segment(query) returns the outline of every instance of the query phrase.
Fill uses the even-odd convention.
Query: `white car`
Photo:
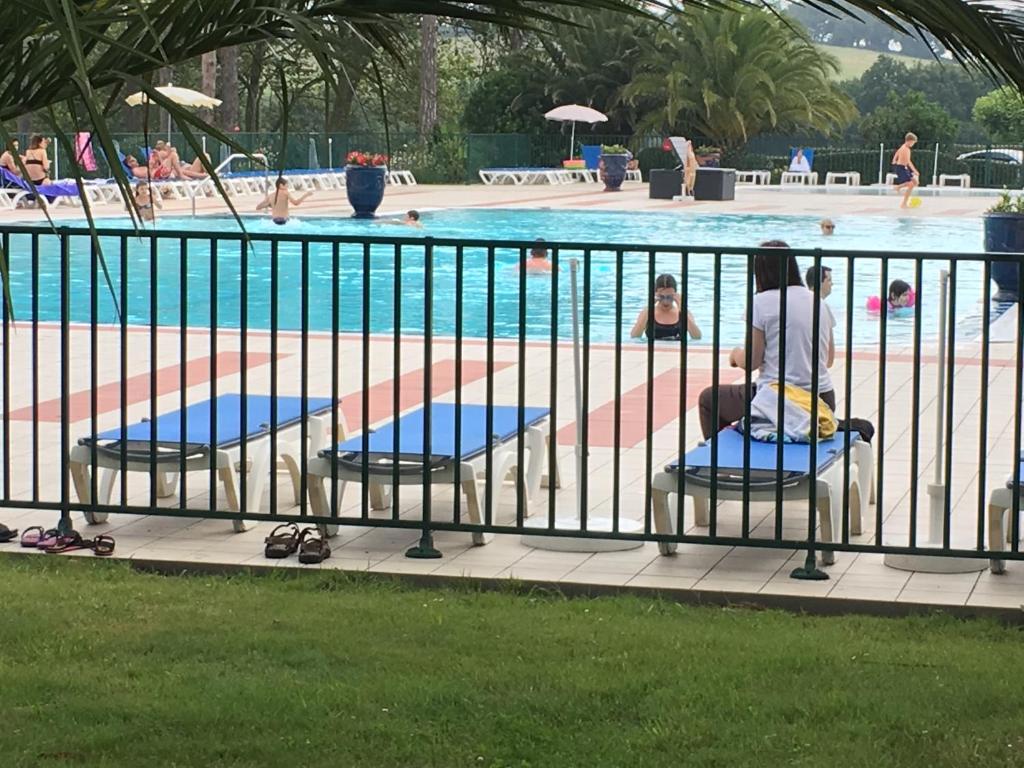
[[[962,154],[957,157],[957,160],[963,161],[967,160],[972,161],[990,161],[999,162],[1016,165],[1024,165],[1024,151],[1019,149],[1001,148],[994,148],[992,149],[975,151]]]

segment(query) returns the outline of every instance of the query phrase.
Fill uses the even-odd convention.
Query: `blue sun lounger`
[[[426,408],[421,408],[369,432],[365,454],[362,436],[351,438],[333,448],[320,451],[317,457],[308,461],[310,503],[314,515],[330,516],[330,509],[325,484],[336,474],[338,481],[338,509],[347,482],[361,482],[365,468],[378,492],[377,498],[384,498],[382,491],[393,483],[396,470],[399,484],[423,484],[425,473],[430,473],[431,482],[455,484],[457,467],[470,523],[483,524],[482,501],[485,492],[480,484],[486,480],[487,447],[491,447],[492,474],[491,515],[493,519],[503,482],[516,468],[520,413],[518,406],[492,405],[492,431],[487,435],[487,405],[461,404],[460,435],[455,434],[456,406],[450,403],[433,403],[430,407],[430,442],[428,456],[424,439]],[[540,487],[549,436],[548,408],[526,408],[522,410],[524,449],[530,453],[523,473],[526,499],[534,498]],[[484,544],[489,539],[484,533],[473,533],[474,544]],[[393,462],[398,449],[398,466]]]
[[[1006,544],[1012,542],[1012,516],[1010,512],[1013,506],[1014,487],[1018,488],[1018,508],[1024,508],[1024,461],[1019,461],[1016,477],[1009,477],[1004,486],[993,490],[989,498],[988,521],[990,551],[997,552],[1006,549]],[[1005,572],[1005,560],[993,557],[990,561],[990,571],[999,574]]]
[[[783,500],[808,500],[810,481],[817,481],[817,506],[821,519],[821,540],[829,543],[841,529],[845,434],[841,432],[829,439],[817,441],[816,467],[810,468],[810,444],[784,443],[781,468],[778,463],[778,446],[775,442],[750,441],[749,498],[752,502],[775,502],[777,488],[781,482]],[[744,497],[744,435],[731,426],[719,432],[714,438],[688,452],[682,462],[673,463],[656,475],[652,483],[655,528],[658,533],[674,533],[675,518],[670,509],[669,496],[678,493],[680,465],[684,467],[684,494],[694,498],[694,521],[697,526],[708,526],[708,503],[714,483],[717,499],[742,501]],[[850,432],[850,475],[849,502],[851,535],[860,535],[864,499],[871,496],[873,464],[870,445],[861,440],[858,432]],[[712,443],[717,443],[718,477],[712,478]],[[662,542],[658,545],[662,554],[672,554],[676,549],[675,542]],[[834,552],[822,551],[823,560],[828,563],[834,562]]]
[[[277,451],[291,473],[298,503],[300,451],[297,445],[302,421],[302,398],[291,396],[246,395],[246,424],[241,423],[242,395],[223,394],[216,397],[216,431],[211,433],[212,400],[201,401],[184,408],[186,431],[182,436],[182,410],[161,414],[155,422],[145,420],[129,425],[123,434],[119,427],[80,439],[70,453],[70,471],[79,499],[88,504],[91,500],[90,470],[95,456],[96,467],[105,471],[99,487],[99,504],[109,505],[116,476],[120,471],[150,473],[155,463],[158,483],[157,495],[163,497],[174,494],[174,480],[184,464],[185,472],[216,469],[225,491],[228,510],[240,511],[236,473],[243,436],[246,440],[247,457],[251,462],[246,496],[248,511],[259,508],[269,471],[272,405],[276,400]],[[311,397],[306,399],[307,433],[312,451],[324,446],[332,411],[332,399]],[[87,522],[98,523],[106,521],[107,513],[86,513]],[[245,531],[249,525],[244,521],[234,521],[235,531]]]
[[[11,204],[15,205],[22,199],[30,199],[41,195],[51,201],[61,197],[78,199],[80,194],[76,183],[70,182],[61,182],[36,185],[34,191],[28,181],[12,173],[5,168],[0,170],[0,178],[2,178],[2,185],[9,195],[13,192]]]

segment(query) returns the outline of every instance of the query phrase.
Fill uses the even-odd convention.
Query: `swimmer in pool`
[[[155,198],[152,196],[149,184],[141,182],[135,186],[134,197],[135,206],[138,211],[140,219],[144,221],[154,222],[156,217],[155,208],[162,208],[162,203],[159,198]]]
[[[915,307],[916,299],[915,292],[907,282],[896,278],[890,283],[887,302],[889,312]],[[870,296],[867,302],[867,309],[872,312],[880,312],[882,303],[879,296]]]
[[[835,232],[835,224],[830,218],[823,218],[820,223],[821,234],[824,236],[832,236]]]
[[[684,319],[682,312],[682,298],[678,292],[675,278],[667,273],[658,276],[655,282],[653,318],[648,307],[641,310],[630,333],[631,338],[638,338],[648,333],[653,333],[653,339],[680,340],[683,333],[688,333],[692,339],[701,339],[701,332],[692,315],[688,311]]]
[[[404,218],[400,220],[389,218],[376,219],[375,222],[380,225],[400,225],[415,228],[422,228],[421,215],[417,210],[409,210]]]
[[[545,242],[541,237],[535,241],[534,246],[531,250],[529,255],[518,267],[525,270],[530,273],[551,273],[553,266],[548,257],[548,251]]]
[[[311,196],[313,192],[308,192],[297,198],[290,196],[287,180],[279,176],[276,182],[274,192],[267,195],[265,199],[258,204],[255,210],[260,211],[270,208],[272,220],[275,224],[283,225],[288,222],[290,214],[289,205],[299,205]]]

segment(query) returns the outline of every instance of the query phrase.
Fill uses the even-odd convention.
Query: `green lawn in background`
[[[0,558],[4,618],[0,623],[0,766],[220,767],[325,766],[728,766],[820,766],[890,768],[897,766],[1024,766],[1024,643],[1019,629],[940,616],[901,619],[812,617],[746,609],[684,607],[650,598],[568,599],[538,592],[423,589],[336,573],[269,576],[160,576],[133,572],[121,563],[42,556]]]
[[[906,56],[899,54],[847,47],[827,45],[817,45],[818,48],[838,58],[840,65],[840,73],[836,76],[838,80],[856,79],[862,76],[880,56],[884,55],[897,59],[910,66],[921,63],[928,64],[935,60]]]

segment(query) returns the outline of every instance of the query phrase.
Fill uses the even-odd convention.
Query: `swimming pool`
[[[980,219],[836,217],[837,233],[831,238],[821,237],[814,217],[551,210],[487,210],[465,209],[426,213],[422,231],[344,218],[298,218],[282,229],[263,218],[245,218],[249,231],[298,234],[534,240],[657,245],[748,247],[767,239],[784,239],[794,247],[823,249],[823,263],[833,268],[835,288],[829,302],[838,321],[837,340],[845,339],[846,260],[828,256],[828,249],[854,249],[877,252],[930,251],[938,256],[923,267],[923,336],[935,335],[938,273],[948,264],[941,253],[979,253],[984,239]],[[424,248],[404,246],[401,253],[401,279],[397,282],[395,246],[373,245],[369,273],[364,277],[362,246],[343,245],[339,262],[340,330],[357,332],[363,329],[363,294],[369,280],[369,330],[385,333],[395,332],[394,296],[400,281],[402,333],[424,333]],[[226,216],[160,219],[158,229],[197,232],[197,240],[189,240],[185,297],[183,293],[179,241],[160,240],[156,268],[156,320],[163,325],[180,325],[184,298],[189,326],[209,326],[213,294],[209,242],[198,233],[237,232],[237,222]],[[649,273],[646,253],[625,253],[622,265],[623,323],[616,324],[615,300],[618,277],[614,252],[590,251],[590,340],[599,343],[627,337],[637,312],[647,301]],[[519,336],[520,297],[517,249],[495,249],[493,275],[494,335],[508,339]],[[466,248],[463,255],[463,334],[472,337],[487,336],[488,249]],[[745,333],[746,257],[721,257],[722,344],[740,343]],[[455,335],[456,254],[453,248],[436,247],[433,257],[433,330],[436,335]],[[301,244],[280,243],[278,266],[278,324],[281,329],[301,328]],[[332,246],[312,243],[309,248],[309,329],[331,330]],[[241,264],[238,243],[224,242],[218,249],[216,298],[218,327],[239,327]],[[271,264],[269,243],[256,243],[248,258],[247,327],[270,328]],[[127,319],[132,323],[150,323],[150,242],[129,238]],[[691,310],[710,344],[715,266],[712,254],[695,252],[689,257],[686,284]],[[856,263],[854,286],[854,342],[861,344],[877,343],[879,323],[864,308],[868,296],[879,293],[880,261],[865,258]],[[39,260],[39,320],[58,320],[60,259],[57,238],[41,236]],[[88,238],[74,238],[70,250],[70,320],[86,322],[90,319],[90,263]],[[524,297],[527,338],[551,338],[552,284],[549,276],[528,275]],[[11,284],[17,318],[32,317],[29,235],[11,235]],[[957,291],[957,317],[965,332],[979,330],[982,264],[961,261]],[[584,253],[564,252],[554,315],[560,338],[571,338],[568,259]],[[121,292],[118,238],[103,238],[102,246],[116,291]],[[913,318],[891,318],[887,330],[890,341],[908,340],[913,332]],[[681,276],[679,254],[657,254],[655,271]],[[98,295],[100,322],[115,322],[115,305],[106,286]],[[913,262],[889,261],[889,277],[914,281]],[[103,227],[129,228],[128,219],[104,219]]]

